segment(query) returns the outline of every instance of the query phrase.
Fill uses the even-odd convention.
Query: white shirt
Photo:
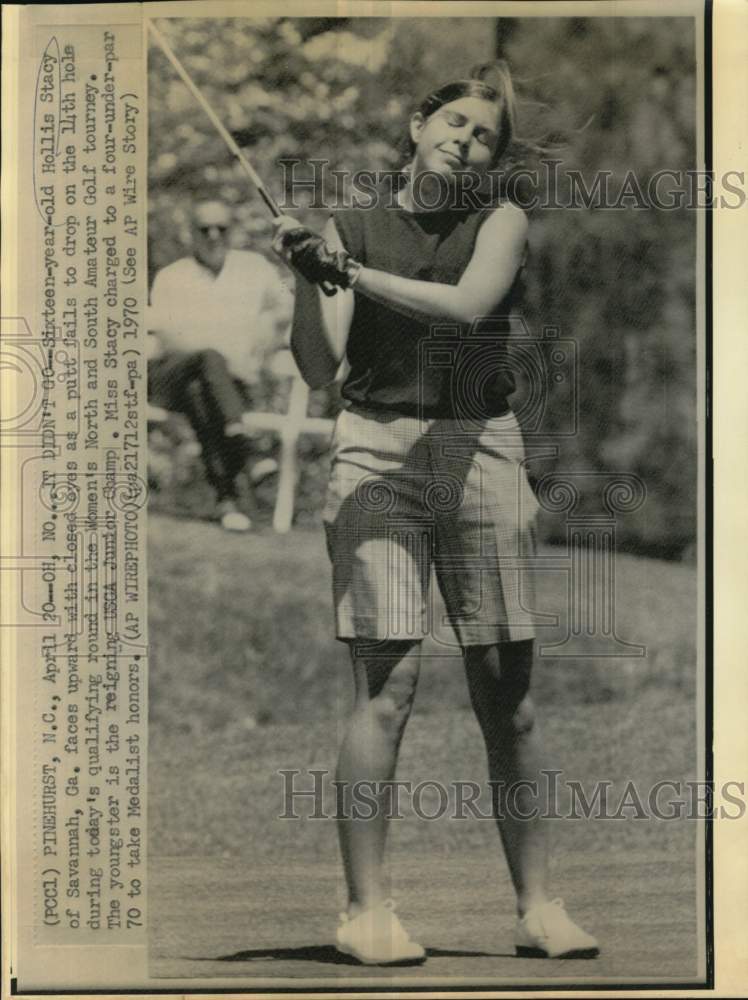
[[[272,264],[259,253],[229,249],[222,270],[216,275],[192,257],[181,258],[157,272],[152,289],[149,327],[156,335],[162,352],[176,351],[193,352],[213,347],[223,355],[232,374],[248,382],[255,381],[269,351],[281,347],[280,327],[290,318],[292,299]]]

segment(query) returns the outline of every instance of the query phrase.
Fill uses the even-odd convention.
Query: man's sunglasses
[[[198,231],[203,235],[209,235],[212,230],[217,230],[221,235],[225,235],[228,231],[229,227],[224,225],[212,225],[208,226],[198,226]]]

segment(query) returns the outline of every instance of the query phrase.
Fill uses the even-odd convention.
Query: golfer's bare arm
[[[526,247],[528,223],[524,212],[516,206],[508,204],[496,210],[488,217],[479,230],[473,255],[459,282],[455,285],[409,279],[366,267],[362,269],[356,287],[357,291],[402,313],[422,319],[434,319],[470,323],[478,316],[486,315],[500,303],[508,292],[522,263]]]
[[[317,285],[313,284],[297,273],[291,337],[291,350],[304,380],[314,389],[334,382],[344,356],[354,308],[354,293],[350,290],[338,289],[335,296],[327,297]],[[336,250],[344,249],[332,219],[327,224],[323,234],[330,247]]]

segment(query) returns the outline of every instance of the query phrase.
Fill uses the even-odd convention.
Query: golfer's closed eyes
[[[455,112],[444,112],[442,116],[445,121],[452,127],[459,128],[464,127],[468,120],[465,115]],[[490,146],[496,138],[495,134],[489,130],[478,126],[473,133],[476,139],[481,143],[485,145]]]

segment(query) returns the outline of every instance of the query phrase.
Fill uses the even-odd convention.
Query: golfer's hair
[[[442,86],[427,96],[416,110],[427,119],[446,104],[464,97],[476,97],[496,104],[500,111],[499,137],[492,161],[491,166],[495,166],[512,141],[516,126],[516,99],[509,66],[503,59],[477,65],[470,71],[469,78],[455,81]],[[415,151],[415,145],[408,135],[407,143],[408,147],[407,152],[410,158]]]

